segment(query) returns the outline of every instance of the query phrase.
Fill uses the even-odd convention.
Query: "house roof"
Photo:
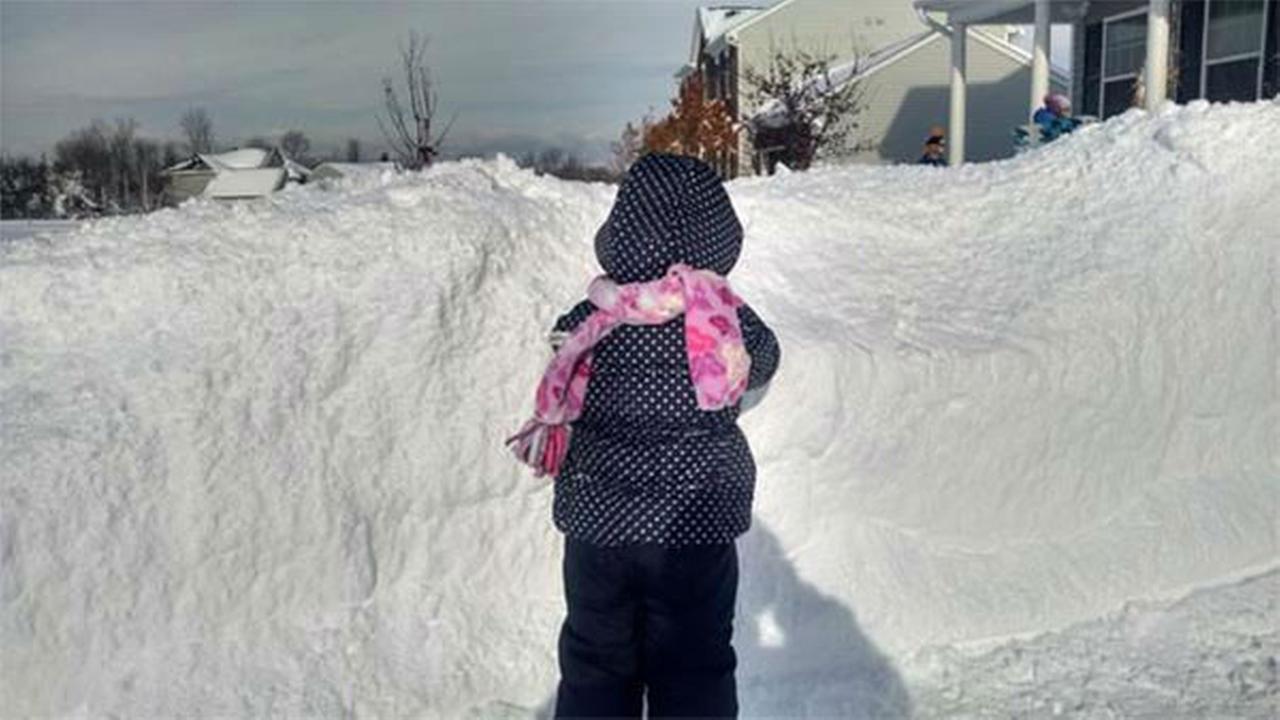
[[[1034,0],[913,0],[913,5],[920,11],[946,13],[949,22],[957,22],[967,24],[1029,24],[1034,22]],[[1087,0],[1055,0],[1049,4],[1051,23],[1070,23],[1080,18],[1087,9]]]
[[[208,153],[198,153],[187,159],[165,169],[166,173],[186,170],[207,169],[218,171],[225,170],[238,170],[264,167],[269,158],[271,152],[258,148],[243,148],[218,154]]]
[[[220,174],[226,171],[240,171],[271,167],[283,167],[290,178],[296,180],[304,179],[311,174],[311,170],[286,155],[278,148],[271,150],[249,147],[216,154],[210,153],[201,153],[165,169],[165,173],[192,170],[211,170]]]
[[[726,34],[729,30],[745,24],[753,17],[766,10],[758,6],[740,5],[698,7],[695,24],[695,34],[691,51],[691,62],[696,64],[699,53],[704,52],[714,55],[721,53],[727,47]]]
[[[286,180],[303,181],[312,174],[311,170],[289,158],[280,149],[243,148],[217,154],[197,154],[164,170],[165,175],[195,171],[201,174],[212,174],[211,178],[199,193],[203,196],[223,199],[257,197],[267,195],[283,186]]]
[[[246,169],[263,167],[268,161],[270,154],[268,150],[250,147],[238,149],[218,154],[200,154],[199,157],[207,163],[210,167],[232,169]]]

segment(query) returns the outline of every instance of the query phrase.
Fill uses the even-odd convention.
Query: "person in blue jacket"
[[[1032,120],[1039,128],[1041,136],[1041,142],[1049,142],[1073,131],[1080,125],[1080,121],[1072,116],[1072,109],[1070,100],[1064,94],[1050,93],[1045,96],[1044,105],[1035,111]]]
[[[738,573],[735,539],[750,526],[756,466],[738,422],[740,401],[713,411],[698,407],[687,358],[685,322],[679,317],[660,325],[620,325],[593,348],[589,386],[554,486],[554,522],[565,536],[563,576],[567,613],[559,638],[560,679],[555,717],[640,717],[646,701],[650,717],[733,717],[738,711],[734,673],[737,661],[731,642]],[[610,215],[596,237],[596,255],[609,280],[620,285],[658,280],[677,263],[727,276],[741,254],[743,231],[719,178],[707,164],[690,157],[651,153],[634,164],[621,184]],[[744,348],[749,356],[748,390],[766,385],[778,366],[780,354],[776,336],[750,307],[743,303],[736,311]],[[586,299],[556,321],[553,334],[570,333],[599,309]]]

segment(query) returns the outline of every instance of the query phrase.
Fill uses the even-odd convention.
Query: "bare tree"
[[[118,209],[129,208],[130,181],[136,160],[134,151],[135,139],[138,123],[134,118],[118,118],[109,139],[110,172],[112,179],[113,192],[116,196]]]
[[[55,147],[55,169],[65,174],[79,174],[87,196],[99,207],[107,207],[108,191],[112,184],[110,175],[111,155],[109,136],[110,129],[102,119],[94,119],[89,126],[72,132],[69,136],[59,141]]]
[[[612,157],[610,169],[619,175],[623,175],[640,156],[644,149],[644,136],[646,129],[652,124],[646,115],[639,126],[627,122],[620,135],[619,139],[611,144]]]
[[[568,160],[569,155],[564,149],[557,147],[548,147],[539,152],[536,157],[534,166],[537,170],[550,174],[554,174],[564,166]]]
[[[212,120],[207,110],[202,107],[194,107],[187,110],[180,119],[180,126],[187,139],[188,145],[192,153],[208,153],[213,151],[214,145],[214,137]]]
[[[149,212],[152,208],[152,198],[151,198],[153,179],[158,179],[159,173],[162,169],[162,150],[160,144],[152,140],[138,139],[134,145],[134,153],[135,163],[139,177],[141,209]]]
[[[253,136],[244,142],[243,146],[249,148],[254,148],[266,150],[271,150],[276,146],[270,140],[262,136]]]
[[[865,85],[856,79],[864,64],[864,57],[858,53],[837,68],[832,66],[835,56],[817,55],[801,49],[789,51],[775,51],[768,67],[763,70],[748,66],[743,71],[742,76],[749,88],[755,111],[747,123],[758,158],[763,164],[761,170],[771,173],[777,162],[785,162],[792,170],[808,169],[818,155],[835,155],[867,149],[856,141],[858,117],[866,106]]]
[[[347,162],[356,163],[360,161],[361,153],[360,141],[356,138],[348,138],[346,144],[345,158]]]
[[[433,124],[436,118],[438,102],[426,57],[426,39],[415,32],[411,32],[408,47],[401,47],[401,59],[407,87],[408,107],[403,104],[391,76],[384,76],[383,82],[386,122],[381,116],[377,118],[380,130],[404,167],[415,170],[430,166],[438,154],[440,147],[457,114],[439,134],[433,136]]]
[[[536,152],[530,149],[517,158],[517,165],[534,170],[538,175],[548,175],[567,180],[576,180],[594,182],[612,182],[617,180],[621,173],[616,173],[608,167],[589,165],[576,154],[558,147],[548,147]]]
[[[172,144],[163,147],[157,142],[138,136],[139,124],[134,118],[118,118],[113,126],[96,119],[88,126],[75,131],[56,144],[55,161],[49,169],[51,177],[49,185],[60,188],[55,192],[63,198],[53,203],[47,211],[53,214],[86,211],[121,213],[152,209],[154,205],[153,194],[161,182],[161,172],[165,166],[177,163],[180,157]]]
[[[306,164],[311,145],[309,140],[301,130],[289,130],[282,135],[279,143],[282,151],[290,158],[299,162]]]

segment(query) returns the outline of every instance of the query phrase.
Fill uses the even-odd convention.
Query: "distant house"
[[[240,199],[266,196],[284,186],[286,182],[306,183],[312,173],[309,169],[285,156],[279,149],[243,148],[219,154],[197,154],[187,160],[165,169],[162,173],[166,180],[166,192],[175,203],[196,196],[220,199]]]
[[[1106,2],[1079,0],[913,0],[921,10],[943,14],[951,27],[1035,23],[1036,70],[1031,92],[1033,98],[1044,83],[1044,58],[1049,55],[1050,24],[1072,24],[1075,112],[1106,119],[1137,105],[1153,110],[1167,100],[1252,101],[1280,94],[1280,22],[1277,17],[1280,0],[1110,0]],[[962,71],[953,84],[952,118],[965,117],[965,79]],[[964,44],[952,43],[952,68],[964,66]]]
[[[707,99],[723,99],[737,119],[747,121],[766,108],[756,106],[743,76],[749,66],[765,72],[776,53],[800,49],[819,56],[832,56],[835,81],[866,83],[864,108],[858,119],[857,141],[866,148],[848,158],[854,162],[882,163],[913,162],[920,156],[923,142],[932,126],[947,126],[950,89],[946,29],[932,23],[907,0],[781,0],[767,7],[734,5],[703,7],[696,12],[689,61],[677,75],[682,78],[700,72]],[[1027,123],[1031,109],[1025,92],[1030,78],[1031,54],[1009,42],[1014,28],[994,28],[990,31],[972,30],[968,74],[974,98],[970,108],[969,152],[973,159],[994,159],[1013,155],[1013,128]],[[754,149],[745,135],[737,153],[722,163],[721,172],[726,177],[755,173],[767,165],[768,148]],[[1067,73],[1053,72],[1052,87],[1065,93],[1071,84]]]

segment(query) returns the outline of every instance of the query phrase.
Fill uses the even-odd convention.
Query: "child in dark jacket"
[[[724,280],[741,252],[742,229],[718,177],[707,165],[693,158],[656,154],[638,160],[622,183],[610,216],[596,237],[596,254],[606,274],[591,284],[587,299],[559,319],[554,330],[569,334],[539,387],[537,415],[513,440],[518,456],[555,478],[554,521],[566,537],[563,571],[567,610],[559,645],[561,674],[556,717],[639,717],[646,695],[650,717],[736,716],[735,655],[730,642],[738,572],[734,541],[750,524],[756,465],[737,422],[742,392],[767,384],[779,362],[775,336]]]

